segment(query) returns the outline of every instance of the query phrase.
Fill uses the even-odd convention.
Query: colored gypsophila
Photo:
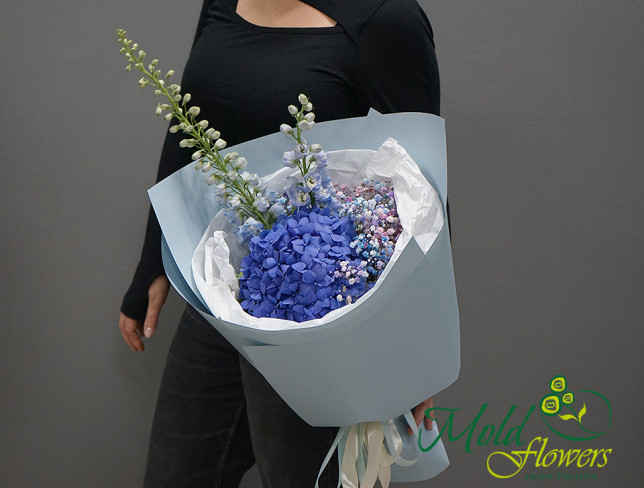
[[[192,96],[188,93],[182,94],[180,84],[168,84],[175,71],[170,70],[161,78],[161,70],[157,68],[158,60],[154,59],[147,66],[142,63],[147,53],[138,49],[138,45],[125,37],[126,32],[122,29],[117,29],[118,40],[122,47],[120,51],[128,58],[127,72],[134,68],[144,75],[139,81],[139,87],[153,86],[155,94],[166,98],[166,103],[158,103],[155,114],[162,115],[165,110],[164,120],[178,122],[169,128],[170,133],[181,132],[187,136],[179,142],[181,147],[197,149],[192,155],[196,169],[208,174],[206,180],[209,185],[215,185],[215,193],[218,203],[225,207],[225,215],[236,228],[236,234],[240,241],[245,242],[265,229],[269,229],[280,215],[284,213],[284,205],[276,203],[277,193],[266,191],[266,183],[255,174],[244,171],[247,161],[236,152],[232,152],[222,155],[221,151],[227,146],[219,131],[209,126],[209,122],[205,119],[197,120],[201,110],[197,105],[189,105]]]
[[[294,150],[285,152],[283,156],[283,165],[289,168],[298,168],[299,174],[288,178],[290,185],[284,190],[288,200],[287,207],[293,210],[303,207],[316,208],[324,208],[329,206],[336,212],[339,208],[339,203],[334,197],[333,185],[326,168],[328,162],[326,153],[319,144],[308,145],[306,140],[302,136],[303,131],[311,129],[315,124],[312,104],[304,94],[299,94],[299,101],[301,105],[300,109],[293,105],[288,106],[289,113],[296,119],[294,127],[284,123],[280,127],[280,131],[293,139],[296,144]]]
[[[336,197],[341,203],[340,216],[347,216],[351,218],[355,226],[356,236],[350,244],[357,254],[363,260],[361,267],[350,267],[346,270],[353,275],[365,277],[369,283],[375,282],[393,254],[396,241],[402,230],[397,213],[393,189],[387,181],[383,182],[376,180],[364,179],[361,185],[350,189],[345,185],[335,187]]]

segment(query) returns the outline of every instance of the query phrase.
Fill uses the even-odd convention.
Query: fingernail
[[[147,327],[146,329],[145,327],[144,334],[146,338],[148,338],[152,337],[153,333],[153,331],[151,327]]]

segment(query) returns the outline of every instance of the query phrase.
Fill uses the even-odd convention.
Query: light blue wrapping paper
[[[448,467],[449,463],[445,449],[441,440],[438,441],[431,451],[425,452],[421,451],[416,437],[403,434],[403,450],[400,456],[406,459],[415,459],[420,456],[419,460],[412,466],[406,467],[395,464],[391,465],[391,473],[392,481],[397,482],[413,482],[420,481],[432,478],[438,475]],[[423,446],[431,445],[439,434],[439,430],[437,425],[434,421],[432,430],[426,429],[423,422],[418,429],[422,431],[421,435]],[[405,432],[407,425],[402,417],[400,417],[394,420],[396,426],[401,433]]]
[[[314,426],[345,426],[368,421],[384,421],[394,418],[447,387],[457,379],[460,367],[460,347],[458,313],[447,219],[436,240],[426,254],[411,240],[374,294],[359,300],[356,309],[323,326],[284,331],[263,331],[225,322],[210,315],[194,283],[191,266],[193,253],[210,221],[218,210],[212,190],[205,183],[203,174],[189,165],[151,188],[149,194],[164,235],[162,252],[167,274],[177,291],[209,321],[225,338],[261,372],[280,395],[305,421]],[[443,119],[429,114],[417,113],[380,114],[372,111],[365,117],[316,124],[310,138],[328,151],[343,149],[376,149],[389,137],[396,139],[406,150],[438,193],[444,209],[447,196],[445,132]],[[278,133],[231,147],[249,160],[249,170],[265,175],[279,169],[283,152],[291,148],[285,137]],[[430,478],[449,465],[443,447],[438,445],[411,468],[392,468],[393,481],[412,481]],[[417,441],[404,434],[405,449],[412,449]],[[425,441],[431,433],[423,433]]]

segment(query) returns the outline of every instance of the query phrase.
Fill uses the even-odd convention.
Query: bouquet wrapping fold
[[[373,111],[365,117],[316,124],[316,140],[331,154],[330,163],[378,156],[383,151],[397,151],[401,165],[409,160],[416,163],[435,192],[424,194],[409,193],[396,202],[403,207],[421,199],[423,204],[414,209],[406,224],[400,216],[405,230],[396,246],[396,252],[375,287],[353,304],[338,309],[319,319],[297,324],[278,319],[241,318],[226,284],[232,281],[227,262],[238,263],[241,256],[230,238],[226,243],[223,234],[209,244],[218,264],[210,269],[222,281],[208,299],[212,306],[208,307],[197,285],[208,295],[203,283],[209,280],[203,272],[206,242],[211,233],[204,234],[219,209],[211,192],[191,164],[151,188],[149,194],[164,235],[162,252],[167,275],[177,291],[243,355],[255,366],[296,413],[313,426],[349,426],[363,422],[387,422],[447,387],[457,379],[460,366],[458,313],[447,220],[444,209],[447,196],[444,119],[429,114],[405,113],[382,115]],[[284,151],[283,135],[275,134],[238,145],[231,149],[245,155],[258,173],[270,173]],[[437,445],[411,468],[392,467],[392,479],[396,481],[424,480],[443,470],[448,464],[442,445]],[[342,171],[332,174],[336,184],[355,180],[356,172],[349,163],[343,176]],[[417,443],[404,433],[404,452],[419,451]],[[423,430],[423,445],[429,445],[437,433],[436,427],[430,432]],[[423,212],[430,225],[411,231]],[[210,230],[226,230],[226,223],[215,220]],[[373,150],[392,137],[401,145],[389,141],[375,154]],[[199,265],[193,274],[192,261],[194,250]],[[345,148],[372,150],[353,153]]]

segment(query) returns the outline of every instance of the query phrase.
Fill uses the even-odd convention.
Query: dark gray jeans
[[[265,380],[219,333],[188,305],[181,319],[169,353],[158,398],[149,447],[145,488],[222,488],[237,487],[245,473],[256,461],[264,488],[313,488],[320,466],[337,432],[337,428],[313,428],[298,417]],[[335,456],[320,480],[320,488],[333,488],[337,486],[337,464]]]

